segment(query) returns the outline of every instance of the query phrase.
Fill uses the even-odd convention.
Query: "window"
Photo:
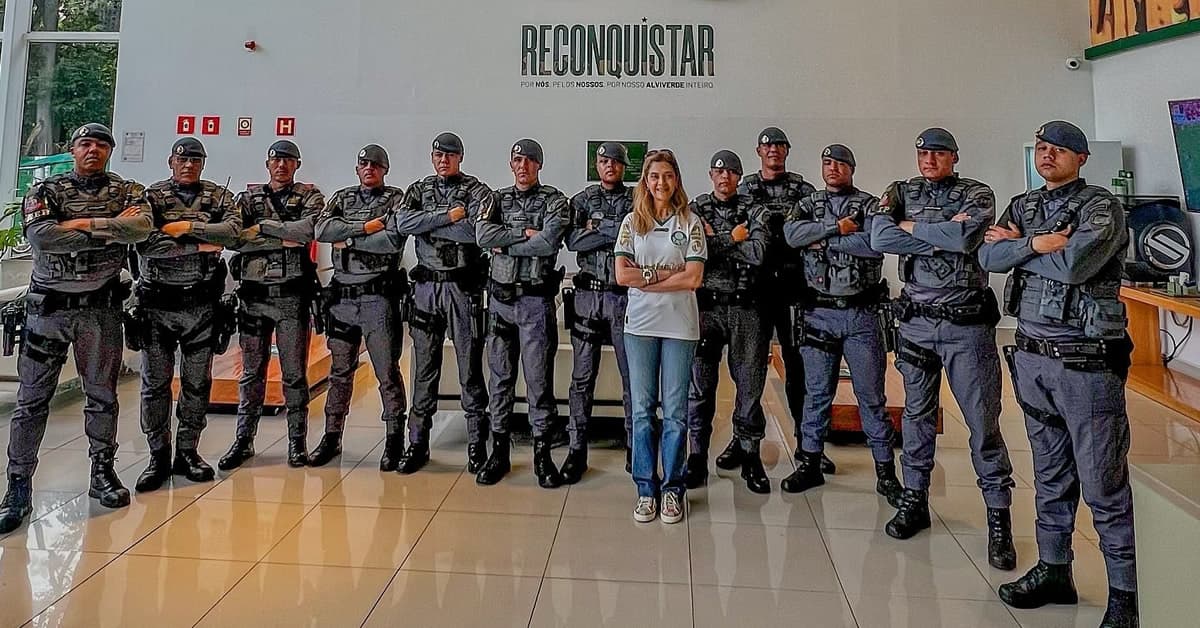
[[[85,32],[115,32],[119,31],[122,0],[33,0],[31,30],[35,32],[50,31]]]

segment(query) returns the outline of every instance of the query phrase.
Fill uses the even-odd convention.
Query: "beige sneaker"
[[[675,493],[670,492],[663,494],[661,519],[664,524],[674,524],[680,522],[684,517],[684,512],[685,508],[679,495]]]
[[[647,523],[653,521],[657,515],[657,509],[655,501],[653,497],[639,497],[636,503],[633,513],[634,520],[640,523]]]

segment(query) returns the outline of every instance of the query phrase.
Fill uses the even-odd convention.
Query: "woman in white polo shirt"
[[[676,523],[683,519],[685,506],[683,471],[687,436],[686,413],[692,361],[700,335],[696,290],[701,285],[707,249],[701,218],[688,210],[688,198],[682,187],[679,165],[670,150],[648,152],[634,196],[634,210],[622,222],[615,250],[617,282],[629,289],[624,339],[628,358],[633,426],[632,471],[638,494],[633,515],[637,522],[650,522],[657,516],[660,497],[663,523]],[[656,429],[656,403],[662,408],[662,428]],[[663,476],[660,481],[657,473],[660,454]]]

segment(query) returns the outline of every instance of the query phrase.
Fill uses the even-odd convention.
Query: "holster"
[[[885,352],[892,353],[897,351],[899,332],[898,322],[896,318],[892,303],[882,303],[877,311],[882,340],[884,344]]]
[[[136,303],[122,311],[122,321],[124,329],[125,346],[132,351],[142,351],[150,344],[152,332],[150,321],[145,310],[140,303]]]
[[[1043,424],[1057,425],[1062,423],[1064,419],[1056,414],[1033,407],[1022,399],[1022,391],[1019,382],[1018,370],[1016,367],[1015,356],[1018,349],[1015,345],[1007,345],[1002,348],[1002,353],[1008,366],[1017,402],[1025,414]]]
[[[347,323],[341,321],[333,314],[332,310],[327,310],[327,319],[324,326],[328,340],[340,340],[356,347],[361,343],[362,337],[362,329],[360,326]]]
[[[14,355],[18,345],[22,344],[26,318],[25,302],[21,299],[17,299],[6,304],[0,310],[0,323],[3,327],[3,356],[8,357]]]
[[[237,331],[238,317],[238,302],[236,294],[226,294],[221,297],[214,308],[212,340],[214,353],[221,355],[227,351],[233,334]]]
[[[519,331],[516,325],[506,321],[494,312],[490,312],[489,315],[490,332],[499,338],[506,340],[516,340],[519,336]]]
[[[828,354],[841,355],[844,342],[843,339],[834,336],[824,331],[811,326],[806,325],[804,331],[804,335],[797,338],[800,345],[813,348]]]
[[[935,373],[941,370],[943,365],[940,356],[935,352],[914,343],[902,337],[898,337],[896,356],[896,360],[905,362],[927,373]]]

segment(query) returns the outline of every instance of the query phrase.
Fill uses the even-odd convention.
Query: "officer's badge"
[[[521,154],[522,152],[522,147],[518,144],[513,146],[512,151],[515,154]]]
[[[925,145],[925,141],[924,138],[918,138],[916,142],[916,147],[919,148],[923,147]]]
[[[605,154],[605,149],[602,145],[597,151],[597,155],[602,156],[606,155]]]
[[[362,150],[359,154],[358,157],[360,158],[364,158],[368,155],[367,154],[366,150]]]
[[[687,240],[687,236],[681,231],[676,231],[672,233],[671,239],[673,243],[677,246],[683,246]]]
[[[760,141],[761,144],[767,144],[771,141],[769,136],[764,134],[761,138]]]
[[[831,149],[827,148],[823,151],[823,157],[830,157],[832,153]]]
[[[1038,129],[1035,133],[1035,137],[1041,137],[1045,132],[1045,127],[1043,126]]]
[[[719,159],[715,163],[715,167],[718,168],[724,168],[724,165],[725,167],[724,161]]]
[[[78,137],[89,137],[89,130],[86,125],[80,127],[75,134]]]
[[[176,154],[181,156],[183,155],[185,151],[185,147],[181,145],[177,147],[176,148]]]
[[[275,158],[277,154],[276,150],[273,149],[269,151],[268,156],[270,158]]]

